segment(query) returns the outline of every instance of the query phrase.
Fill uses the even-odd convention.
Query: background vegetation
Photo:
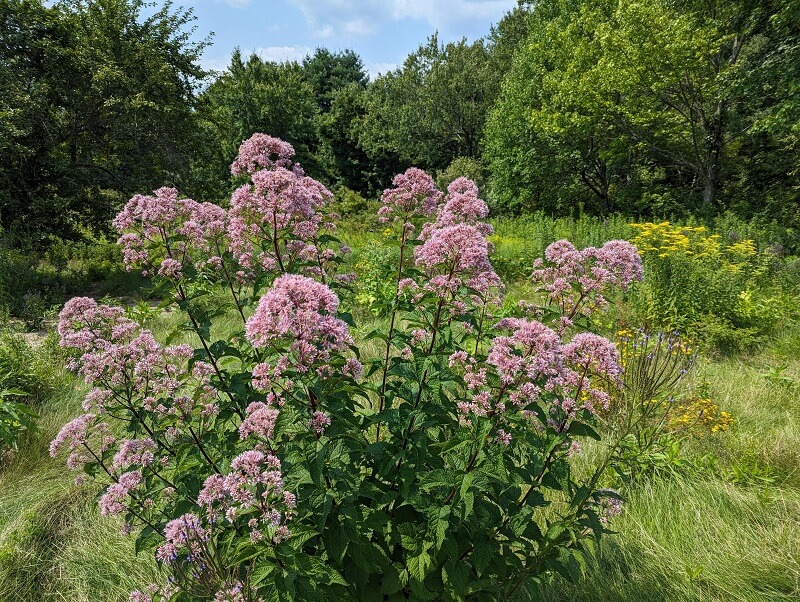
[[[482,40],[442,43],[432,35],[395,70],[369,81],[360,57],[351,51],[319,48],[301,62],[274,63],[235,51],[227,69],[219,73],[203,72],[198,63],[206,42],[191,42],[192,13],[166,4],[152,16],[143,18],[143,0],[66,0],[46,5],[39,0],[1,0],[0,5],[0,170],[0,222],[9,245],[30,245],[54,235],[76,237],[107,228],[108,218],[133,194],[170,184],[199,199],[222,201],[231,189],[229,166],[241,141],[260,131],[290,141],[309,174],[369,198],[388,186],[392,176],[412,164],[442,175],[465,171],[482,181],[494,214],[622,214],[644,219],[700,215],[707,219],[729,210],[746,219],[761,217],[796,229],[799,225],[800,93],[797,86],[800,57],[800,7],[791,0],[688,1],[570,0],[521,1]]]

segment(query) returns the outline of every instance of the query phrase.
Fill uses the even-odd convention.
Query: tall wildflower
[[[412,167],[402,174],[398,174],[393,180],[393,188],[387,189],[382,194],[382,205],[378,212],[379,219],[386,224],[390,220],[402,222],[406,229],[413,218],[430,216],[435,213],[442,197],[441,193],[436,187],[431,177],[422,170]]]
[[[183,278],[187,265],[201,270],[207,266],[217,269],[222,260],[221,256],[226,245],[225,238],[227,215],[224,209],[211,203],[199,203],[190,199],[180,199],[177,189],[164,187],[155,191],[154,196],[136,195],[126,205],[113,221],[113,225],[121,235],[118,242],[122,246],[125,267],[130,270],[140,266],[146,275],[157,275],[176,280]]]
[[[234,164],[234,173],[249,173],[250,183],[241,186],[232,195],[228,226],[230,241],[230,251],[240,267],[238,274],[242,277],[252,277],[256,270],[275,271],[282,273],[300,269],[318,276],[324,275],[330,263],[338,256],[319,239],[322,229],[332,229],[333,225],[327,222],[322,211],[332,197],[330,191],[317,181],[305,175],[297,166],[289,170],[294,151],[292,146],[270,137],[257,134],[241,145],[239,155]]]
[[[397,176],[383,195],[379,216],[399,238],[396,289],[389,326],[366,336],[387,346],[376,353],[350,334],[347,289],[335,271],[343,251],[325,212],[331,192],[293,163],[294,149],[284,141],[258,133],[242,144],[231,171],[243,184],[233,194],[229,210],[183,198],[169,187],[131,200],[115,220],[128,267],[140,267],[174,293],[169,300],[186,319],[175,332],[190,344],[169,344],[126,316],[126,311],[82,297],[69,302],[60,315],[59,336],[74,369],[92,386],[84,401],[84,414],[65,425],[51,444],[51,454],[66,453],[67,464],[101,480],[100,512],[121,519],[124,533],[140,533],[137,545],[152,548],[170,580],[130,594],[135,602],[183,598],[209,602],[254,602],[268,596],[297,599],[462,598],[471,595],[510,598],[522,582],[536,583],[544,569],[573,551],[583,538],[603,533],[611,493],[596,490],[596,479],[572,472],[571,461],[623,377],[616,347],[571,320],[602,307],[607,290],[623,289],[642,275],[635,249],[620,241],[580,252],[565,241],[553,244],[534,274],[560,319],[553,324],[510,309],[498,321],[502,285],[490,262],[488,208],[473,182],[459,177],[442,196],[429,176],[415,167]],[[234,317],[239,327],[217,324],[220,316]]]
[[[352,341],[347,325],[340,319],[334,316],[340,301],[330,288],[306,276],[287,274],[276,279],[272,287],[261,299],[254,315],[248,319],[246,329],[248,338],[255,348],[267,347],[278,339],[291,340],[289,350],[294,353],[297,369],[306,370],[314,363],[328,361],[331,351],[342,351]]]
[[[262,169],[268,169],[276,167],[288,168],[292,166],[292,158],[295,154],[294,148],[289,143],[277,138],[265,134],[257,133],[242,143],[237,157],[231,167],[231,172],[234,176],[246,173],[251,175]]]
[[[534,263],[533,280],[547,293],[551,304],[559,308],[562,320],[561,327],[569,327],[577,315],[588,315],[607,306],[606,293],[614,289],[627,290],[631,283],[642,280],[642,263],[636,248],[626,241],[618,240],[609,241],[599,248],[591,247],[578,251],[569,241],[562,240],[553,243],[545,249],[545,260],[537,259]]]

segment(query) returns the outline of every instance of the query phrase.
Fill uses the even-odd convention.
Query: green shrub
[[[26,340],[24,336],[16,333],[5,332],[0,334],[0,389],[12,389],[21,390],[35,402],[41,400],[55,389],[58,380],[59,370],[57,362],[52,355],[52,349],[47,345],[41,345],[36,348]]]
[[[709,233],[704,226],[681,226],[662,222],[656,223],[631,224],[639,233],[631,239],[637,245],[645,263],[645,280],[632,297],[634,309],[640,320],[657,327],[681,331],[720,351],[740,351],[758,344],[780,323],[798,315],[798,296],[790,290],[790,276],[781,259],[770,250],[759,250],[752,240]]]
[[[90,293],[99,297],[111,293],[115,295],[136,295],[148,283],[140,274],[125,272],[121,267],[121,254],[116,245],[105,239],[89,241],[67,241],[55,240],[47,249],[40,253],[19,251],[0,247],[0,315],[21,320],[28,329],[41,329],[48,317],[56,312],[70,295]]]
[[[460,177],[465,177],[473,181],[478,186],[479,190],[486,190],[487,171],[484,165],[478,160],[464,156],[454,158],[448,167],[437,173],[435,178],[436,186],[441,190],[446,190],[449,184]]]
[[[388,314],[391,310],[396,293],[396,275],[399,252],[397,248],[381,245],[379,241],[374,240],[357,251],[355,262],[355,271],[358,277],[355,286],[355,301],[360,305],[366,308],[375,316],[383,316]]]

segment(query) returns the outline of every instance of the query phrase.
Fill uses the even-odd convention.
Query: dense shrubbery
[[[116,245],[102,239],[79,242],[56,240],[45,250],[40,252],[25,252],[0,247],[0,316],[21,320],[28,329],[40,329],[48,318],[54,319],[58,310],[69,296],[86,292],[99,297],[109,295],[122,296],[139,294],[146,281],[141,275],[126,273],[121,265],[121,254]]]
[[[495,599],[532,593],[549,573],[572,574],[582,566],[588,543],[605,531],[608,517],[619,511],[620,496],[602,487],[608,467],[637,423],[638,404],[615,401],[646,390],[646,400],[661,399],[684,373],[653,369],[633,386],[624,381],[616,345],[588,330],[592,316],[607,306],[606,294],[641,279],[641,261],[632,244],[618,240],[580,251],[564,240],[548,246],[532,274],[544,305],[525,303],[498,322],[503,288],[489,261],[487,209],[470,180],[456,179],[443,197],[426,173],[413,169],[395,178],[395,188],[385,191],[380,213],[398,248],[392,283],[396,291],[387,325],[366,337],[377,356],[362,355],[367,346],[350,335],[351,316],[342,310],[351,292],[352,277],[338,272],[344,252],[323,212],[331,193],[291,163],[291,146],[257,135],[243,145],[233,171],[247,171],[252,181],[234,192],[229,210],[180,198],[172,188],[133,198],[116,220],[126,265],[143,269],[161,282],[172,304],[186,317],[187,344],[164,346],[120,309],[85,298],[72,299],[60,314],[61,345],[76,352],[72,364],[93,386],[83,405],[87,413],[67,424],[52,443],[51,452],[68,451],[68,464],[108,484],[99,502],[103,514],[124,516],[125,530],[138,532],[138,547],[152,548],[172,576],[168,585],[133,594],[134,599],[252,600],[261,599]],[[573,472],[571,459],[586,438],[602,440],[588,470]],[[226,306],[216,302],[224,291],[230,296]],[[221,328],[235,316],[239,326]]]
[[[60,383],[58,361],[48,349],[40,347],[36,348],[21,335],[3,329],[0,333],[0,455],[9,449],[16,450],[23,434],[36,428],[35,423],[38,409],[44,400],[54,392]]]
[[[638,232],[632,240],[638,247],[648,271],[647,281],[633,300],[643,322],[686,333],[720,349],[743,349],[756,343],[780,322],[796,317],[798,309],[796,293],[782,273],[786,268],[774,249],[758,250],[752,240],[739,238],[733,234],[726,239],[718,234],[709,234],[704,226],[680,226],[664,223],[631,224]]]

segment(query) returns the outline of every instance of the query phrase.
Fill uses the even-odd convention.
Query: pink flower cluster
[[[152,439],[148,438],[141,439],[127,439],[122,441],[119,446],[119,449],[113,458],[112,465],[116,470],[122,470],[134,465],[143,467],[148,466],[154,462],[158,447]]]
[[[318,435],[322,435],[325,431],[331,424],[331,420],[330,416],[323,412],[319,411],[315,411],[310,422],[311,427],[314,432]]]
[[[175,280],[183,278],[185,267],[190,262],[199,270],[207,265],[218,267],[223,259],[219,256],[226,244],[224,240],[227,227],[227,215],[224,209],[211,203],[199,203],[190,199],[180,199],[177,189],[164,187],[155,191],[155,196],[135,195],[115,218],[113,224],[121,235],[118,242],[123,248],[123,255],[126,268],[143,267],[145,274],[156,274]]]
[[[448,191],[443,204],[438,208],[436,220],[424,227],[420,235],[420,239],[426,239],[434,229],[463,224],[474,226],[485,236],[492,235],[493,229],[490,224],[480,221],[486,218],[489,213],[488,205],[478,196],[478,189],[474,182],[464,177],[459,177],[448,186]]]
[[[240,439],[244,439],[251,435],[265,439],[271,438],[279,412],[277,408],[272,407],[262,402],[253,402],[248,407],[246,411],[246,415],[239,428]]]
[[[321,250],[314,240],[323,225],[323,218],[319,212],[332,197],[331,192],[316,180],[281,167],[256,171],[252,176],[252,185],[243,185],[232,194],[229,221],[230,251],[244,271],[251,271],[257,266],[266,271],[279,270],[284,272],[290,262],[299,260],[326,264],[336,256],[330,249]]]
[[[131,471],[121,474],[117,481],[108,487],[106,491],[101,497],[99,501],[100,512],[104,516],[119,515],[127,511],[129,504],[128,498],[132,496],[133,490],[142,483],[142,473],[137,471]]]
[[[383,204],[378,213],[378,217],[381,222],[386,223],[392,218],[407,225],[412,218],[422,216],[429,216],[435,213],[441,200],[442,194],[437,188],[432,178],[422,170],[412,167],[402,174],[396,175],[392,181],[394,188],[387,189],[383,192],[382,199]]]
[[[591,247],[579,251],[566,239],[549,244],[545,252],[545,261],[538,259],[534,262],[533,280],[541,286],[549,295],[551,302],[559,306],[563,317],[562,328],[571,326],[571,321],[579,312],[587,316],[596,309],[602,309],[608,304],[604,296],[611,288],[619,288],[626,291],[633,281],[641,281],[643,276],[641,259],[635,247],[626,241],[618,240],[609,241],[599,248]]]
[[[488,215],[488,206],[479,198],[476,184],[465,178],[458,178],[449,187],[443,204],[433,207],[437,215],[435,220],[424,225],[419,237],[423,244],[414,248],[414,256],[416,264],[425,268],[429,280],[421,286],[422,292],[432,292],[441,298],[452,295],[464,284],[482,293],[486,293],[490,288],[500,286],[501,282],[491,265],[489,255],[492,249],[486,238],[493,230],[489,224],[479,221]],[[399,286],[399,293],[406,289],[418,290],[420,286],[410,279],[404,279]],[[455,309],[455,313],[463,313],[464,307]],[[417,293],[416,298],[420,298],[422,293]]]
[[[188,513],[167,523],[164,533],[165,541],[158,549],[156,556],[162,563],[171,564],[177,560],[180,554],[185,554],[189,563],[207,556],[206,543],[209,538],[209,531],[202,526],[198,515]]]
[[[240,517],[246,518],[252,541],[260,541],[264,536],[263,528],[270,529],[274,540],[283,539],[289,535],[285,522],[291,518],[296,502],[294,494],[285,490],[280,462],[274,455],[257,450],[250,450],[242,453],[234,458],[231,463],[231,472],[226,475],[213,474],[207,478],[198,497],[198,504],[205,510],[211,521],[216,522],[223,517],[233,524]]]
[[[605,490],[609,493],[615,494],[603,497],[598,506],[600,516],[599,521],[606,527],[614,517],[619,516],[622,512],[624,504],[622,500],[614,496],[618,495],[616,491],[610,490]]]
[[[432,230],[424,244],[415,248],[414,253],[417,264],[430,269],[440,266],[444,266],[455,273],[477,274],[492,270],[488,257],[488,243],[484,235],[474,226],[466,224],[458,224]]]
[[[186,277],[188,266],[213,274],[222,273],[227,277],[249,282],[260,271],[300,271],[323,277],[340,256],[348,251],[342,244],[334,248],[331,241],[321,242],[320,230],[335,228],[320,212],[333,196],[319,181],[304,175],[302,169],[291,161],[295,151],[289,143],[263,134],[256,134],[243,143],[231,169],[234,174],[249,174],[251,182],[236,189],[231,198],[229,211],[211,203],[199,203],[189,199],[181,199],[175,188],[159,188],[153,196],[135,195],[114,220],[114,225],[121,235],[118,242],[123,248],[125,268],[143,267],[144,274],[179,281]],[[236,264],[230,265],[229,252]]]
[[[213,405],[217,392],[209,383],[209,371],[203,362],[198,362],[192,374],[195,381],[192,397],[177,394],[186,381],[185,376],[187,363],[194,353],[191,347],[187,344],[165,347],[159,344],[150,332],[124,316],[121,309],[98,304],[90,298],[75,298],[68,302],[60,314],[58,327],[61,345],[66,348],[79,350],[83,354],[71,362],[71,367],[84,376],[87,382],[96,385],[85,398],[84,407],[99,413],[105,412],[107,403],[117,403],[136,394],[145,399],[144,409],[162,414],[168,412],[181,416],[189,414],[197,403]],[[171,399],[171,408],[156,402],[156,398]]]
[[[55,457],[62,448],[68,452],[67,466],[75,471],[89,464],[100,465],[113,481],[98,501],[103,515],[122,514],[136,504],[140,511],[157,503],[143,492],[144,497],[133,499],[133,491],[151,475],[162,479],[161,473],[169,465],[171,450],[181,436],[191,434],[191,440],[209,426],[217,413],[217,390],[209,383],[214,367],[198,360],[189,371],[189,363],[194,353],[189,345],[164,347],[156,341],[151,333],[125,317],[121,309],[98,304],[90,298],[77,298],[67,303],[61,313],[58,327],[62,346],[80,353],[70,364],[93,386],[83,402],[87,413],[66,424],[51,443],[50,452]],[[98,420],[106,416],[144,428],[149,436],[118,441],[111,435],[109,425]]]
[[[292,166],[292,158],[295,154],[294,148],[288,143],[280,139],[261,133],[257,133],[240,145],[238,155],[231,167],[231,174],[238,175],[246,173],[251,175],[262,169],[269,169],[279,167],[288,168]]]
[[[255,348],[269,347],[282,339],[292,341],[289,348],[294,355],[296,369],[301,372],[306,371],[315,363],[326,362],[330,357],[330,351],[343,351],[352,340],[347,325],[334,315],[339,305],[338,297],[327,286],[307,277],[293,274],[287,274],[276,279],[272,287],[260,300],[255,313],[247,322],[246,335]]]
[[[50,443],[49,450],[51,457],[56,457],[60,449],[66,448],[69,453],[66,464],[71,470],[77,470],[94,459],[94,454],[101,454],[111,448],[115,441],[114,437],[109,434],[109,424],[102,422],[97,423],[97,416],[91,412],[77,417],[63,426],[57,435]]]
[[[457,403],[463,415],[495,415],[503,413],[510,406],[524,411],[529,404],[552,399],[547,408],[555,422],[562,428],[581,408],[595,412],[596,406],[607,407],[609,400],[604,388],[594,385],[594,378],[618,386],[621,370],[617,349],[610,341],[592,333],[580,333],[565,345],[555,331],[538,321],[516,318],[507,318],[498,323],[498,328],[509,329],[511,334],[494,338],[484,367],[479,367],[475,360],[463,352],[453,354],[450,359],[451,366],[460,365],[464,368],[464,380],[471,395],[470,399]],[[487,367],[492,370],[499,381],[499,386],[492,386]]]

